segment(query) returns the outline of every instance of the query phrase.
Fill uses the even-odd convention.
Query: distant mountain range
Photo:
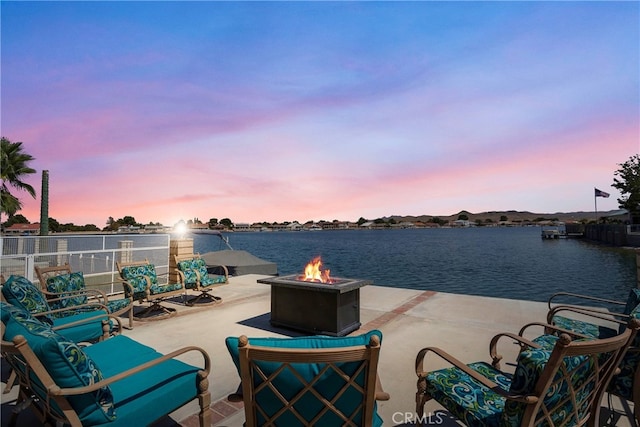
[[[460,215],[466,215],[470,221],[474,222],[479,219],[483,222],[488,219],[494,222],[499,222],[504,215],[508,221],[517,222],[540,220],[538,219],[565,221],[566,222],[586,220],[588,221],[596,219],[596,211],[590,211],[565,212],[547,213],[536,213],[525,211],[493,211],[478,213],[472,213],[464,210],[460,212],[449,216],[433,215],[407,216],[394,215],[384,218],[387,220],[392,218],[397,222],[406,221],[413,222],[417,221],[426,222],[430,222],[432,218],[437,217],[443,220],[449,221],[458,219]],[[597,217],[607,216],[619,212],[617,209],[610,211],[597,211]]]

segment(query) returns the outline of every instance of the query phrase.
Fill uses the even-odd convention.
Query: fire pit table
[[[298,274],[257,280],[261,283],[271,285],[271,316],[270,323],[275,326],[279,326],[313,334],[336,336],[344,336],[360,328],[360,287],[373,283],[368,280],[336,278],[330,283],[323,283],[300,280]]]

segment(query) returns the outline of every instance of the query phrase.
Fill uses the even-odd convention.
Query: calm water
[[[636,256],[633,251],[597,245],[578,239],[542,240],[538,227],[515,228],[421,229],[389,230],[249,233],[226,233],[232,248],[247,251],[254,255],[277,264],[279,275],[301,273],[307,262],[319,255],[333,277],[362,278],[373,280],[375,285],[540,301],[546,301],[552,293],[563,290],[625,300],[630,288],[637,286],[636,269]],[[222,249],[216,236],[194,235],[194,250],[201,253]]]

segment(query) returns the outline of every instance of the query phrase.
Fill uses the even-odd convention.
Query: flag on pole
[[[600,190],[596,188],[595,189],[595,197],[602,197],[607,198],[611,195],[610,194]]]

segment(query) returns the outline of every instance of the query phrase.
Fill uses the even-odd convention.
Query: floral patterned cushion
[[[609,386],[608,391],[615,395],[631,401],[633,400],[633,382],[636,371],[640,365],[640,349],[636,348],[631,348],[627,351],[619,366],[621,372],[613,377]]]
[[[124,267],[122,269],[122,276],[134,289],[134,299],[144,298],[146,294],[142,294],[146,288],[148,278],[150,285],[149,290],[151,295],[155,295],[182,289],[182,285],[180,283],[170,284],[159,284],[154,264],[141,264],[143,265]]]
[[[185,287],[191,289],[197,288],[198,286],[205,287],[217,284],[226,283],[227,279],[224,275],[210,275],[207,269],[206,262],[201,258],[193,258],[193,259],[181,261],[178,264],[178,268],[184,273],[185,283]]]
[[[88,386],[104,379],[100,370],[78,345],[53,331],[51,327],[36,320],[30,314],[8,304],[0,302],[3,319],[6,327],[3,339],[10,341],[17,335],[25,336],[30,347],[56,383],[63,388],[70,388]],[[83,425],[91,425],[102,424],[115,420],[116,416],[112,393],[109,387],[103,387],[95,392],[68,397],[70,404],[78,414]]]
[[[614,329],[603,326],[601,326],[584,321],[560,316],[553,316],[553,324],[558,327],[564,329],[585,335],[594,338],[607,338],[615,336],[618,332]]]
[[[198,280],[198,275],[193,267],[195,259],[188,259],[190,260],[185,260],[178,262],[178,268],[183,272],[185,285],[186,288],[191,289],[196,288]]]
[[[6,301],[10,304],[21,308],[33,314],[49,311],[52,310],[46,299],[40,290],[33,283],[23,276],[11,275],[2,287],[2,293]],[[53,324],[53,317],[49,315],[39,317],[50,324]]]
[[[126,298],[132,297],[136,300],[140,300],[146,298],[147,294],[146,292],[147,288],[147,279],[144,277],[147,275],[149,263],[138,266],[129,266],[121,268],[121,275],[133,289],[133,296],[130,290],[126,285],[124,288]],[[157,277],[155,274],[155,267],[153,270],[153,277]]]
[[[86,304],[88,299],[86,293],[72,294],[67,293],[85,290],[85,282],[82,272],[72,272],[74,273],[60,275],[48,278],[46,282],[47,291],[53,293],[58,294],[62,297],[69,297],[58,301],[52,301],[50,304],[53,309],[61,309]]]
[[[585,356],[569,356],[564,358],[563,365],[556,374],[553,381],[558,383],[549,389],[544,398],[544,405],[555,425],[560,425],[563,421],[570,425],[576,425],[579,420],[584,419],[589,408],[589,398],[594,389],[595,384],[592,382],[585,385],[575,392],[575,400],[580,419],[574,420],[574,405],[572,400],[566,398],[571,390],[577,390],[579,384],[584,384],[585,380],[594,367],[593,358]],[[552,351],[541,349],[523,350],[519,355],[510,390],[513,394],[527,394],[533,392],[536,384],[546,366]],[[526,404],[513,401],[506,401],[502,422],[506,425],[520,425]],[[570,373],[571,383],[562,378],[563,371]]]
[[[107,304],[108,311],[111,313],[115,313],[131,304],[131,300],[127,298],[121,298],[119,299],[109,300]]]
[[[430,372],[427,376],[427,393],[430,395],[449,411],[468,426],[481,427],[492,427],[499,426],[505,403],[505,399],[499,394],[483,385],[461,370],[455,367]],[[472,369],[493,381],[505,390],[509,389],[511,381],[510,375],[504,373],[483,362],[478,362],[467,365]]]
[[[625,308],[623,314],[630,314],[637,309],[640,304],[640,289],[636,288],[632,288],[629,293],[626,303]]]

